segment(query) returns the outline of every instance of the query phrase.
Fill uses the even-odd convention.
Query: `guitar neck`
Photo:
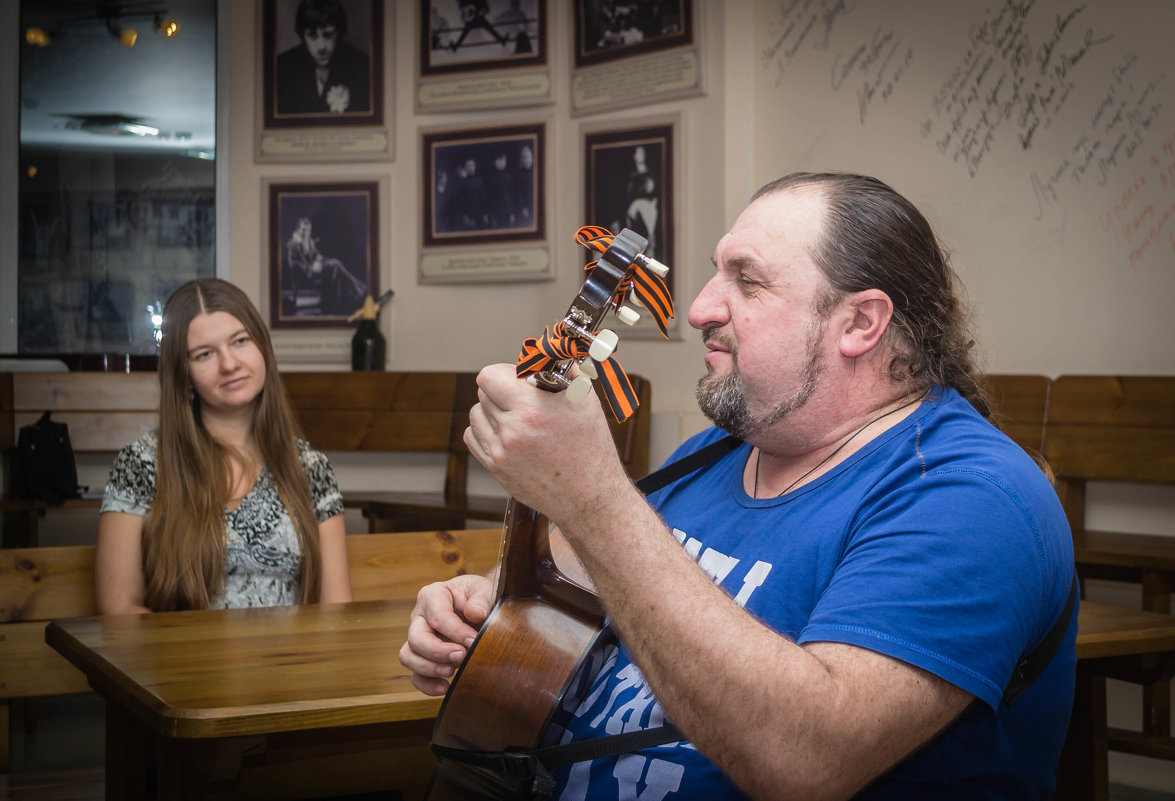
[[[549,522],[546,516],[511,498],[507,515],[507,528],[499,576],[497,598],[513,597],[541,599],[564,612],[586,621],[602,620],[603,612],[597,595],[571,578],[560,568],[551,548]]]

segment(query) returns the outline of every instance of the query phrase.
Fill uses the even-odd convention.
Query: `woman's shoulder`
[[[137,439],[124,446],[118,455],[118,459],[125,462],[155,464],[158,445],[156,430],[151,430],[144,433]]]
[[[298,438],[296,443],[298,458],[303,465],[329,465],[329,460],[324,452],[315,448],[306,440]]]

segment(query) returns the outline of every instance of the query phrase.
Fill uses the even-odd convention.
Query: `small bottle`
[[[365,299],[363,306],[348,318],[349,322],[360,318],[360,323],[356,332],[352,339],[352,369],[356,371],[383,371],[386,367],[386,340],[378,326],[378,317],[380,309],[393,295],[393,290],[387,290],[377,302],[369,294]]]
[[[352,339],[352,369],[358,371],[384,370],[386,362],[386,339],[380,331],[376,319],[363,319]]]

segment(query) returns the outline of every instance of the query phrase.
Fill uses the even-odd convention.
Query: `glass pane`
[[[156,349],[154,316],[173,289],[191,278],[214,274],[216,0],[106,3],[89,0],[22,0],[18,309],[18,352],[152,354]],[[169,20],[178,21],[179,30],[169,39],[159,29]]]

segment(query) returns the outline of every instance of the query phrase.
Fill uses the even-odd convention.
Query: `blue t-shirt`
[[[952,390],[935,392],[915,412],[815,481],[778,498],[753,499],[744,492],[741,475],[751,449],[747,444],[649,498],[698,565],[755,617],[797,642],[832,641],[862,646],[920,667],[973,694],[978,700],[938,737],[859,793],[861,799],[1048,799],[1074,696],[1076,612],[1061,647],[1046,670],[1011,708],[1000,700],[1018,660],[1044,638],[1065,606],[1074,570],[1070,530],[1053,488],[1035,462]],[[687,741],[613,758],[577,764],[559,771],[558,801],[722,799],[744,796]],[[570,718],[561,742],[659,726],[665,715],[623,646],[599,648],[584,672],[583,689],[564,703]],[[688,440],[672,458],[677,459],[725,435],[712,428]],[[747,697],[748,708],[766,700]]]

